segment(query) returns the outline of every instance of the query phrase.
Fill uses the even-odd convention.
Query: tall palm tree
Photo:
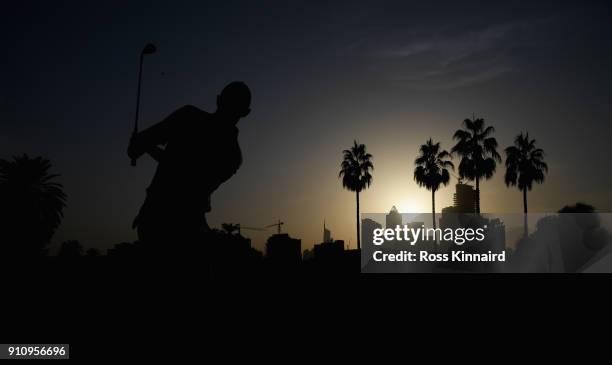
[[[51,162],[41,157],[31,158],[25,155],[18,157],[14,157],[12,161],[0,159],[0,200],[2,204],[0,208],[0,224],[5,226],[0,233],[8,238],[3,241],[7,243],[1,249],[6,250],[13,254],[24,255],[43,255],[47,252],[46,248],[51,238],[62,221],[66,198],[62,185],[53,181],[58,175],[49,173]]]
[[[522,133],[515,138],[514,145],[505,149],[506,157],[506,164],[505,182],[508,187],[513,186],[518,186],[519,190],[523,192],[524,218],[524,233],[526,237],[528,233],[527,218],[528,207],[527,209],[527,191],[532,189],[533,183],[543,183],[545,179],[545,175],[548,171],[548,166],[544,161],[544,152],[541,148],[536,148],[536,139],[529,139],[529,133]]]
[[[440,185],[447,186],[450,180],[449,169],[454,170],[454,165],[450,160],[452,155],[445,150],[441,150],[439,142],[434,144],[431,138],[424,144],[420,146],[419,155],[415,161],[414,179],[420,187],[424,187],[432,192],[432,210],[433,228],[436,229],[435,208],[435,193],[440,187]]]
[[[350,149],[342,151],[344,156],[341,165],[341,169],[339,173],[339,178],[342,178],[342,184],[345,189],[356,193],[357,221],[357,244],[359,250],[361,248],[360,241],[360,218],[359,193],[367,188],[371,185],[373,178],[370,172],[374,169],[372,161],[373,156],[366,152],[366,146],[355,141],[354,144]]]
[[[465,119],[463,123],[464,129],[457,130],[453,137],[457,142],[451,151],[461,157],[459,168],[459,174],[461,178],[475,181],[476,187],[476,213],[480,214],[480,181],[483,179],[490,179],[494,174],[496,170],[496,164],[501,162],[501,157],[497,151],[498,144],[495,138],[490,136],[496,131],[492,126],[485,127],[485,121],[481,118],[476,119]]]

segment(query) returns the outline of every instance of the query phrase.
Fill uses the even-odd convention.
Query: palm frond
[[[514,146],[510,146],[505,149],[506,155],[506,167],[505,182],[507,186],[516,186],[521,190],[531,190],[534,183],[544,183],[546,173],[548,173],[548,166],[543,160],[545,155],[543,150],[536,147],[536,139],[530,139],[529,134],[526,132],[516,136],[514,140]]]
[[[367,153],[366,146],[362,144],[359,144],[355,139],[353,146],[348,150],[343,150],[343,159],[341,163],[341,169],[338,176],[342,179],[342,183],[343,187],[349,190],[358,192],[370,186],[373,180],[371,173],[374,169],[374,166],[372,162],[373,157],[371,153]]]
[[[492,136],[495,131],[495,127],[489,126],[485,127],[485,122],[483,118],[473,119],[465,119],[463,124],[466,129],[456,131],[453,137],[457,142],[450,152],[457,155],[461,158],[458,168],[459,177],[471,180],[484,178],[487,179],[491,178],[495,172],[497,163],[503,160],[497,151],[498,145],[497,140]]]
[[[415,166],[414,175],[414,179],[420,187],[424,187],[430,190],[434,191],[438,190],[441,184],[447,185],[450,178],[448,170],[450,168],[454,169],[454,165],[449,161],[452,155],[445,150],[441,151],[440,142],[434,143],[431,138],[427,142],[419,147],[419,155],[414,162]]]

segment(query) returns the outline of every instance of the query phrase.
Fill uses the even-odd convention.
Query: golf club
[[[140,55],[139,72],[138,81],[137,96],[136,105],[135,120],[134,129],[132,135],[132,139],[138,132],[138,124],[140,103],[141,89],[142,76],[143,60],[145,55],[152,54],[156,52],[156,46],[149,42],[143,49]],[[131,159],[131,166],[136,166],[136,159]]]

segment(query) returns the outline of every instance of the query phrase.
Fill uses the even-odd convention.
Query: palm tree
[[[545,175],[548,171],[548,166],[544,161],[544,152],[541,148],[536,148],[536,139],[529,139],[529,133],[522,133],[515,138],[514,145],[505,149],[506,157],[506,164],[505,182],[508,187],[513,186],[518,186],[519,190],[523,192],[524,218],[524,233],[526,237],[528,233],[527,218],[528,209],[527,206],[527,191],[532,189],[533,183],[543,183],[545,179]]]
[[[420,187],[424,187],[432,192],[432,208],[433,228],[436,229],[435,208],[435,192],[439,189],[441,185],[448,186],[450,179],[449,169],[454,170],[454,164],[448,159],[451,159],[451,154],[445,150],[441,150],[439,142],[434,144],[431,138],[419,148],[419,155],[415,161],[414,179]]]
[[[0,200],[2,204],[0,208],[0,225],[6,225],[0,232],[6,236],[4,248],[13,254],[24,255],[43,255],[47,253],[46,248],[62,220],[66,197],[62,185],[53,181],[58,175],[49,173],[51,162],[41,157],[31,158],[24,154],[20,157],[14,157],[12,161],[0,159]]]
[[[344,156],[341,165],[341,169],[339,173],[339,178],[342,178],[342,184],[345,189],[356,193],[357,219],[357,248],[361,249],[360,240],[360,220],[359,193],[367,188],[371,185],[373,178],[370,172],[374,169],[372,161],[373,156],[366,152],[366,146],[355,141],[354,144],[350,149],[343,151]]]
[[[484,119],[479,118],[477,119],[465,119],[463,123],[465,129],[461,129],[456,131],[453,137],[458,143],[452,148],[451,152],[460,156],[459,173],[460,177],[470,180],[474,180],[476,185],[476,213],[480,214],[480,180],[485,179],[489,179],[494,175],[496,168],[496,163],[501,162],[501,157],[497,151],[498,144],[495,138],[491,137],[495,130],[492,126],[485,127],[485,123]]]

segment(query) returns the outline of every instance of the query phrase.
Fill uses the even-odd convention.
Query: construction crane
[[[237,231],[238,235],[241,235],[241,230],[245,230],[262,231],[266,231],[266,229],[264,228],[251,227],[243,226],[240,223],[236,224],[231,224],[222,223],[222,228],[227,232],[231,234],[235,231]]]
[[[239,236],[242,229],[246,230],[259,231],[267,231],[267,229],[263,228],[251,227],[245,226],[241,226],[239,223],[238,225],[238,232]]]
[[[278,234],[281,234],[281,226],[285,224],[283,221],[282,223],[279,219],[278,223],[273,224],[263,227],[266,228],[277,227],[277,230]]]

